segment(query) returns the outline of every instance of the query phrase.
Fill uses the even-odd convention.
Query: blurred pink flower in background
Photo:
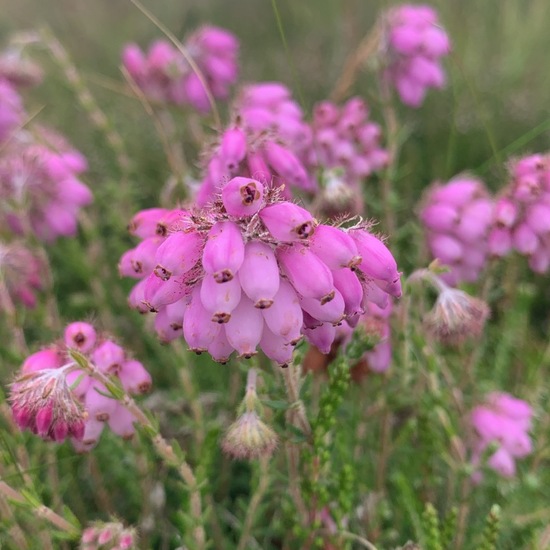
[[[386,15],[384,31],[384,52],[387,57],[387,66],[384,77],[397,91],[402,102],[411,107],[420,107],[429,88],[441,89],[445,84],[445,74],[440,60],[450,52],[450,42],[446,33],[439,23],[437,13],[434,8],[426,5],[401,5],[390,10]]]
[[[475,282],[485,267],[489,258],[488,236],[491,229],[494,203],[483,183],[478,179],[464,174],[454,178],[445,184],[435,183],[425,192],[420,217],[424,227],[427,243],[432,256],[450,268],[449,272],[441,274],[441,278],[448,284],[454,286],[462,282]]]
[[[203,26],[187,37],[183,44],[186,51],[198,68],[204,79],[204,83],[181,51],[171,43],[163,39],[153,42],[146,54],[134,43],[126,44],[122,54],[122,60],[125,68],[136,83],[151,100],[172,103],[179,105],[189,105],[201,113],[207,113],[211,106],[204,84],[206,85],[214,98],[225,100],[229,95],[230,87],[236,82],[238,75],[237,57],[239,46],[237,38],[230,32],[214,26]]]
[[[515,459],[524,458],[532,452],[532,444],[529,434],[533,412],[531,407],[527,402],[502,392],[494,392],[487,396],[484,404],[474,408],[471,414],[471,422],[476,434],[471,462],[476,466],[480,465],[483,454],[487,452],[490,445],[496,445],[496,449],[488,458],[487,465],[501,475],[505,477],[513,477],[516,472]],[[474,474],[474,480],[481,481],[481,475],[479,471]]]
[[[87,169],[87,161],[81,153],[71,147],[61,136],[49,129],[39,127],[33,129],[33,133],[21,132],[17,135],[17,139],[1,152],[0,159],[0,226],[8,227],[12,231],[20,235],[32,233],[40,240],[50,243],[60,236],[75,236],[77,229],[77,216],[81,208],[91,203],[93,199],[91,191],[78,177]]]
[[[514,250],[527,257],[531,269],[538,273],[547,272],[550,266],[550,155],[534,154],[512,162],[510,169],[511,181],[497,199],[494,214],[494,224],[489,237],[489,246],[491,254],[501,257]]]

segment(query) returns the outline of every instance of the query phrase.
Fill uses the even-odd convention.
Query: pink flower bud
[[[108,421],[108,425],[112,432],[124,439],[131,439],[135,432],[134,423],[136,419],[132,413],[125,407],[122,404],[118,403]]]
[[[146,62],[145,58],[141,49],[135,43],[130,43],[125,46],[122,53],[122,61],[124,66],[130,75],[136,80],[143,76]]]
[[[187,273],[176,277],[172,277],[168,280],[164,281],[152,273],[145,281],[144,292],[143,294],[145,302],[150,311],[157,311],[162,307],[176,302],[185,296],[189,294],[189,288],[187,284]]]
[[[225,332],[225,327],[221,326],[218,334],[208,346],[207,350],[214,360],[223,364],[228,362],[232,353],[234,349],[227,339]]]
[[[205,309],[202,303],[200,295],[200,287],[196,287],[193,291],[191,300],[187,308],[183,321],[183,327],[184,337],[190,349],[197,353],[205,352],[219,334],[221,328],[219,324],[211,321],[212,314]]]
[[[125,360],[125,352],[123,348],[117,344],[109,340],[106,340],[95,349],[91,356],[92,362],[103,372],[113,374],[117,374],[121,368]]]
[[[313,234],[316,225],[316,221],[308,211],[301,207],[291,202],[282,202],[263,208],[259,213],[260,218],[274,238],[283,242],[291,242],[308,238]]]
[[[207,273],[213,275],[216,281],[219,283],[230,281],[237,273],[241,266],[244,259],[244,242],[239,228],[235,223],[228,221],[216,222],[208,234],[208,238],[204,250],[202,260],[203,267]]]
[[[238,277],[223,283],[217,283],[213,275],[206,275],[201,284],[200,295],[203,306],[212,316],[211,321],[218,323],[226,323],[230,320],[232,311],[236,308],[240,301],[241,297],[241,287]]]
[[[356,275],[348,268],[340,268],[342,269],[333,270],[332,273],[335,287],[342,295],[344,302],[344,312],[347,316],[351,316],[361,312],[362,308],[361,305],[363,298],[363,289],[361,284]]]
[[[222,189],[222,200],[227,213],[233,216],[250,216],[256,213],[263,205],[264,186],[258,181],[249,178],[237,177],[229,181]]]
[[[539,236],[547,235],[550,231],[550,204],[534,203],[527,208],[526,217],[526,223],[533,232]]]
[[[456,238],[443,234],[435,234],[429,240],[430,246],[433,255],[445,264],[449,264],[459,260],[464,254],[464,248]]]
[[[517,209],[517,205],[512,201],[504,198],[498,201],[495,206],[494,215],[496,223],[506,228],[512,227],[516,221],[518,213]]]
[[[279,289],[280,279],[279,269],[275,255],[271,247],[263,242],[251,241],[245,245],[245,251],[244,260],[239,272],[239,281],[242,288],[245,293],[252,301],[257,308],[264,309],[270,307]]]
[[[512,241],[515,248],[521,253],[527,255],[533,254],[539,246],[539,240],[537,236],[526,223],[524,223],[517,226],[513,232],[512,237]]]
[[[43,438],[47,438],[49,434],[53,419],[53,406],[48,404],[39,410],[36,415],[36,434]]]
[[[399,279],[399,275],[396,262],[393,256],[389,250],[380,239],[364,230],[352,230],[349,233],[356,243],[359,253],[362,258],[359,269],[368,276],[391,283]]]
[[[303,297],[316,299],[324,303],[329,302],[334,296],[334,285],[331,271],[316,255],[304,246],[300,244],[296,244],[290,247],[280,248],[277,251],[277,257],[283,271],[297,292]]]
[[[183,336],[183,319],[188,303],[187,298],[183,298],[178,301],[161,308],[155,317],[154,326],[160,340],[165,343],[171,342],[173,340],[178,337]]]
[[[152,381],[151,376],[140,361],[130,360],[123,363],[118,373],[118,376],[124,389],[130,393],[135,394],[141,394],[146,393],[152,388]]]
[[[247,163],[249,172],[252,178],[263,181],[267,182],[271,182],[271,172],[264,158],[261,153],[250,151],[247,155]]]
[[[246,296],[242,296],[239,305],[234,309],[230,320],[225,326],[225,333],[229,342],[235,349],[239,355],[248,358],[256,354],[256,348],[261,340],[264,323],[262,313]]]
[[[441,203],[458,207],[462,206],[470,202],[479,191],[479,183],[477,180],[469,179],[463,179],[460,177],[456,177],[447,184],[436,189],[431,196],[433,202]]]
[[[456,228],[459,218],[456,208],[447,204],[436,203],[424,208],[421,213],[420,218],[423,224],[429,229],[437,232],[452,231]]]
[[[272,141],[268,141],[265,146],[265,153],[267,162],[284,180],[291,184],[306,190],[312,190],[312,185],[305,169],[295,154],[288,149]]]
[[[22,366],[21,371],[25,374],[45,369],[55,369],[63,365],[63,358],[57,348],[48,348],[39,351],[27,357]]]
[[[102,384],[94,380],[85,397],[85,407],[89,415],[89,417],[101,422],[107,422],[115,410],[118,402],[113,397],[108,397],[110,394],[106,387]]]
[[[304,330],[304,334],[308,342],[309,342],[319,349],[320,353],[326,354],[330,353],[331,347],[336,336],[336,328],[330,323],[324,323],[316,328],[310,329],[308,328]]]
[[[245,157],[247,149],[247,142],[245,132],[240,128],[237,127],[226,130],[222,136],[220,148],[221,160],[230,174],[236,173],[239,166]]]
[[[329,268],[334,270],[345,267],[353,267],[359,264],[361,261],[355,242],[349,234],[338,228],[321,224],[316,227],[313,235],[310,239],[310,250],[324,262]]]
[[[260,343],[260,347],[267,357],[275,361],[278,365],[285,366],[292,362],[294,347],[283,338],[282,336],[274,334],[266,325],[264,327]]]
[[[489,235],[488,245],[490,253],[495,256],[502,257],[509,253],[512,248],[512,240],[510,232],[505,229],[494,228]]]
[[[323,304],[312,298],[300,298],[300,304],[303,310],[310,314],[314,318],[324,322],[329,322],[335,325],[339,324],[344,317],[345,304],[341,293],[335,289],[335,294],[333,299]]]
[[[296,344],[301,339],[301,330],[303,322],[303,313],[300,305],[298,296],[293,288],[286,280],[282,279],[277,294],[274,296],[273,303],[269,308],[262,311],[263,317],[270,330],[276,335],[281,336],[286,343]]]
[[[145,289],[149,282],[149,277],[138,282],[132,289],[129,295],[128,299],[128,303],[131,308],[135,309],[141,313],[145,313],[150,311],[150,307],[145,303]],[[157,280],[159,278],[155,277]]]
[[[87,353],[91,351],[95,345],[97,337],[97,334],[93,326],[88,323],[80,322],[76,322],[68,325],[65,330],[64,335],[64,341],[67,347],[76,349],[84,353]]]
[[[157,250],[162,242],[162,239],[158,237],[152,237],[144,240],[140,243],[131,251],[130,264],[136,274],[141,276],[145,276],[152,272],[155,266],[155,255]],[[128,269],[127,264],[128,258],[123,257],[119,266],[121,272]]]
[[[157,249],[155,256],[156,267],[154,269],[154,273],[163,280],[168,280],[172,276],[181,276],[195,266],[200,259],[204,240],[202,236],[197,231],[185,232],[179,231],[169,235],[163,243]]]

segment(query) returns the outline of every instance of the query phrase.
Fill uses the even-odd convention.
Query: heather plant
[[[376,4],[274,2],[262,7],[241,0],[230,7],[216,0],[192,4],[127,2],[76,3],[69,9],[22,0],[8,3],[0,28],[16,31],[0,56],[0,548],[225,549],[550,549],[548,506],[548,372],[550,357],[547,278],[550,210],[544,55],[548,45],[545,0],[500,3]]]

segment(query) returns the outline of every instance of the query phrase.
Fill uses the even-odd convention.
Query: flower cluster
[[[368,120],[369,110],[365,102],[359,96],[349,100],[341,107],[329,101],[324,101],[317,104],[314,109],[312,126],[313,132],[313,140],[308,155],[308,164],[317,169],[327,169],[342,168],[344,180],[352,187],[354,193],[360,194],[360,183],[368,176],[386,166],[390,159],[387,151],[380,146],[381,130],[379,125]]]
[[[22,243],[16,241],[9,243],[4,243],[0,241],[0,283],[8,294],[11,301],[22,303],[25,307],[32,308],[36,305],[36,299],[35,292],[43,287],[40,275],[43,267],[42,263],[34,253]],[[9,307],[0,297],[0,310],[5,309]]]
[[[235,36],[226,30],[212,26],[204,26],[190,35],[184,43],[185,54],[166,40],[158,40],[152,44],[146,54],[135,44],[128,44],[124,49],[122,56],[123,64],[131,77],[147,96],[156,101],[173,103],[179,105],[190,105],[202,114],[208,112],[211,106],[205,85],[214,98],[224,99],[228,97],[230,87],[237,80],[238,70],[237,62],[238,42]]]
[[[430,187],[424,197],[424,204],[420,214],[420,218],[425,228],[428,246],[433,257],[450,268],[449,272],[441,275],[448,284],[455,286],[461,282],[475,282],[486,265],[489,255],[488,238],[492,225],[493,201],[482,182],[474,177],[458,176],[446,184],[436,184]]]
[[[550,268],[550,155],[535,154],[516,161],[511,168],[512,180],[497,201],[495,207],[493,228],[489,236],[489,248],[491,253],[496,256],[504,256],[513,249],[528,257],[531,269],[538,273],[545,273]]]
[[[492,393],[488,395],[485,403],[474,408],[471,414],[471,422],[476,434],[472,457],[472,463],[476,466],[480,465],[482,457],[485,453],[490,452],[487,465],[501,475],[507,477],[514,477],[516,470],[515,459],[524,458],[532,452],[532,444],[528,433],[531,427],[532,409],[529,404],[506,393]],[[476,471],[476,479],[480,481],[480,473]],[[492,451],[492,446],[497,446],[496,450]]]
[[[45,242],[53,242],[58,236],[72,236],[76,234],[78,213],[80,208],[91,203],[92,199],[91,191],[79,178],[81,173],[88,169],[85,157],[73,148],[59,135],[48,129],[36,128],[33,134],[21,131],[16,142],[7,147],[0,157],[0,226],[6,226],[17,234],[27,234],[30,230],[39,239]]]
[[[147,392],[151,386],[151,377],[141,363],[128,357],[124,349],[109,338],[98,335],[93,326],[84,322],[74,322],[66,327],[63,341],[33,354],[26,359],[11,389],[10,400],[15,421],[22,430],[28,428],[45,439],[61,441],[70,436],[76,449],[80,451],[88,451],[96,444],[106,423],[112,431],[125,439],[134,435],[134,417],[123,405],[109,396],[109,390],[94,375],[95,368],[101,375],[117,377],[124,389],[133,395]],[[76,363],[69,353],[75,349],[89,361],[89,370],[84,369]]]
[[[210,353],[216,361],[226,362],[234,350],[240,357],[253,356],[259,346],[267,356],[283,366],[292,360],[293,346],[303,337],[327,354],[336,336],[336,327],[345,320],[354,327],[370,301],[385,307],[389,295],[401,296],[401,285],[396,263],[388,248],[362,224],[346,229],[320,224],[304,208],[281,199],[277,190],[267,188],[260,181],[237,176],[224,185],[218,200],[203,210],[167,212],[155,209],[138,214],[131,224],[131,230],[145,240],[121,258],[120,273],[142,279],[131,293],[130,303],[142,311],[157,311],[156,327],[162,338],[168,340],[183,335],[191,350]],[[164,218],[164,226],[156,224]]]
[[[83,530],[80,542],[80,550],[131,550],[137,547],[137,537],[134,529],[124,527],[120,522],[111,522],[107,523],[97,522]]]
[[[244,86],[240,92],[234,107],[240,118],[245,129],[250,132],[258,134],[264,132],[274,134],[299,157],[311,144],[311,128],[304,120],[304,116],[301,107],[292,97],[291,91],[281,83],[275,82],[264,82]]]
[[[316,183],[309,173],[299,153],[304,150],[309,142],[309,129],[302,121],[300,109],[287,95],[284,86],[273,83],[246,87],[240,100],[243,107],[242,117],[238,111],[234,123],[222,133],[218,143],[207,155],[207,161],[204,175],[195,200],[198,206],[205,206],[219,193],[221,189],[231,178],[240,177],[254,178],[267,187],[280,187],[286,198],[290,198],[290,190],[282,185],[289,185],[310,193],[316,189]]]
[[[403,103],[412,107],[418,107],[423,103],[428,88],[442,88],[445,83],[445,75],[441,63],[441,58],[450,52],[450,43],[446,32],[441,28],[436,11],[431,7],[423,5],[403,5],[393,9],[387,14],[384,39],[384,47],[388,57],[388,65],[385,72],[385,77],[396,89]]]

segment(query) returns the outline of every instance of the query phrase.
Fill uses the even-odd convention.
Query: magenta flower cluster
[[[394,259],[387,247],[362,224],[348,229],[319,224],[306,209],[281,199],[278,192],[251,178],[235,177],[223,187],[220,198],[205,209],[188,211],[164,211],[155,209],[139,213],[131,224],[131,231],[144,240],[136,247],[124,254],[120,263],[120,273],[142,279],[130,294],[130,304],[142,311],[156,311],[155,327],[163,340],[171,340],[183,334],[190,349],[199,353],[207,351],[217,361],[226,362],[235,350],[239,356],[248,357],[256,354],[258,347],[270,358],[282,365],[291,362],[294,345],[303,337],[327,354],[336,336],[336,327],[345,320],[354,327],[370,301],[385,306],[389,295],[399,296],[401,292],[400,276]]]
[[[151,377],[141,363],[129,357],[123,348],[107,337],[99,335],[91,324],[83,322],[73,322],[66,327],[63,341],[35,353],[28,357],[23,364],[19,375],[12,386],[10,397],[14,419],[21,429],[29,429],[43,438],[60,442],[71,436],[75,448],[82,452],[90,450],[97,442],[106,424],[116,434],[127,439],[134,434],[134,417],[125,407],[109,395],[108,389],[89,372],[81,369],[68,354],[71,349],[77,350],[89,360],[91,369],[96,369],[103,375],[117,377],[123,387],[129,394],[142,394],[151,388]]]
[[[125,45],[122,56],[123,63],[130,76],[148,97],[155,101],[173,103],[179,105],[189,105],[201,113],[207,113],[211,107],[207,89],[211,92],[212,96],[217,99],[227,99],[231,86],[236,82],[238,74],[237,56],[239,45],[235,36],[226,30],[212,26],[205,26],[193,32],[185,41],[183,47],[187,55],[166,40],[158,40],[152,44],[146,54],[135,44]]]
[[[437,13],[433,8],[425,5],[402,5],[391,10],[387,15],[384,31],[384,47],[386,52],[388,65],[385,71],[385,78],[397,91],[402,102],[411,107],[418,107],[423,103],[427,90],[431,88],[441,89],[445,83],[445,74],[440,60],[450,52],[450,44],[448,36],[439,23]]]
[[[240,96],[235,113],[235,122],[222,133],[218,144],[207,155],[208,159],[200,187],[194,200],[200,207],[208,204],[231,178],[239,176],[256,179],[268,187],[292,186],[304,191],[314,191],[317,183],[308,171],[301,154],[305,151],[311,140],[309,126],[303,122],[301,109],[290,97],[290,93],[283,85],[276,83],[265,83],[245,87]],[[291,198],[290,189],[286,187],[282,192],[286,198]]]
[[[496,202],[494,216],[494,225],[489,236],[489,247],[491,254],[500,257],[514,250],[528,257],[529,265],[534,272],[541,273],[548,271],[550,264],[550,155],[535,154],[525,157],[514,162],[511,167],[511,180]]]
[[[355,96],[340,107],[329,101],[320,102],[314,107],[312,127],[313,133],[313,141],[308,153],[308,164],[315,169],[330,169],[341,168],[344,173],[343,177],[347,184],[352,187],[354,193],[361,194],[360,183],[373,173],[385,167],[390,161],[388,152],[380,146],[381,130],[379,125],[368,120],[369,110],[364,100]]]
[[[433,257],[439,259],[442,263],[449,267],[450,271],[441,275],[447,284],[454,286],[462,282],[475,282],[486,265],[489,258],[488,236],[492,226],[493,201],[481,180],[467,176],[458,176],[445,184],[434,184],[426,192],[420,214],[420,219],[424,225],[428,246]]]
[[[0,207],[0,225],[6,226],[15,233],[20,235],[32,233],[40,240],[50,243],[60,236],[75,236],[77,229],[77,218],[80,208],[91,203],[93,198],[90,189],[80,180],[80,176],[87,168],[87,161],[83,155],[68,145],[66,141],[54,132],[43,128],[37,128],[33,134],[25,132],[19,135],[17,141],[4,151],[0,157],[0,196],[2,200]]]
[[[475,467],[480,466],[482,456],[489,451],[487,465],[502,476],[507,477],[513,477],[516,472],[516,459],[523,458],[529,455],[532,451],[532,445],[529,433],[533,411],[529,404],[506,393],[495,393],[488,394],[484,404],[474,408],[471,414],[471,422],[476,434],[472,456],[472,462]],[[482,478],[479,471],[474,474],[474,480],[478,481]],[[490,452],[494,445],[495,450]]]

